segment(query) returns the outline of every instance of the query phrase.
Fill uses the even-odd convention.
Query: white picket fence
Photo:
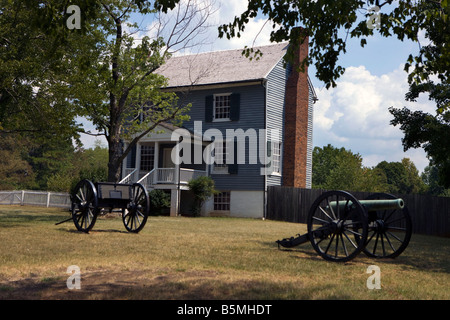
[[[22,190],[20,191],[0,191],[0,205],[21,205],[40,206],[51,207],[70,208],[71,205],[70,196],[68,193],[62,193],[42,191],[32,191]]]

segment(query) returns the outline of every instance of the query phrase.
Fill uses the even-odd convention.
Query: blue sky
[[[405,157],[410,158],[421,173],[429,161],[421,148],[404,152],[401,142],[403,135],[399,129],[388,124],[392,118],[388,111],[391,106],[398,108],[406,106],[414,110],[421,110],[434,113],[434,105],[424,97],[415,103],[407,102],[403,99],[408,88],[407,75],[403,70],[403,66],[409,54],[418,51],[419,45],[408,40],[402,41],[396,39],[376,36],[368,38],[366,47],[360,48],[360,39],[347,39],[347,54],[340,56],[340,65],[346,68],[346,73],[338,80],[336,88],[325,89],[323,83],[316,79],[314,66],[310,66],[309,74],[319,99],[314,108],[314,145],[321,147],[330,144],[336,147],[343,147],[361,155],[363,159],[363,165],[371,167],[382,161],[400,161]],[[270,44],[269,37],[271,29],[269,23],[262,29],[266,20],[262,17],[251,20],[241,38],[228,39],[217,39],[217,25],[231,21],[235,15],[240,14],[246,4],[243,0],[217,1],[217,10],[210,18],[211,27],[204,36],[208,43],[191,50],[204,51],[211,51],[242,48],[246,46]],[[91,147],[95,138],[83,136],[86,147]],[[142,24],[149,27],[153,21],[149,18]]]

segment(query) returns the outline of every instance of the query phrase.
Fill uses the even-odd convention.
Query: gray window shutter
[[[135,168],[136,162],[136,145],[134,145],[129,153],[128,152],[127,159],[127,163],[126,167],[129,168]]]
[[[238,121],[240,116],[240,94],[231,94],[230,101],[230,120],[234,121]]]
[[[205,97],[205,121],[207,122],[211,122],[213,121],[214,105],[214,96],[212,95],[210,95]]]

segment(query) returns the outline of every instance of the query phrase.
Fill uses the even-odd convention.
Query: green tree
[[[363,191],[380,192],[385,189],[386,178],[383,172],[375,168],[367,168],[362,165],[362,158],[360,154],[355,154],[344,148],[336,148],[329,144],[322,148],[318,147],[314,147],[313,154],[312,183],[313,188],[350,190],[355,191]]]
[[[303,65],[315,64],[317,70],[316,77],[325,83],[326,87],[336,86],[336,81],[346,70],[338,64],[340,54],[346,53],[348,38],[359,38],[361,47],[365,46],[369,38],[377,32],[384,37],[396,37],[400,40],[409,39],[418,43],[419,33],[423,29],[431,42],[428,46],[420,46],[419,52],[415,57],[411,54],[405,62],[405,70],[409,72],[410,90],[410,98],[417,97],[420,93],[427,92],[432,94],[432,98],[438,102],[438,108],[448,108],[449,95],[442,94],[444,89],[448,94],[450,56],[449,51],[450,29],[448,18],[450,11],[448,1],[406,0],[399,1],[389,0],[385,1],[373,0],[364,1],[358,0],[347,0],[331,1],[323,0],[311,1],[307,0],[267,1],[249,0],[246,9],[231,22],[219,27],[219,37],[240,37],[252,17],[263,15],[267,17],[273,28],[269,39],[274,42],[289,41],[294,45],[288,50],[288,59],[292,59],[301,40],[305,35],[309,35],[309,56],[304,59]],[[375,14],[370,9],[376,6],[383,9],[379,12],[380,22],[378,28],[371,28],[367,21]],[[251,47],[244,51],[247,55],[252,52]],[[435,74],[438,79],[432,79]],[[299,24],[302,28],[296,28]]]
[[[201,209],[205,201],[216,193],[214,180],[208,176],[200,176],[200,177],[193,179],[188,182],[188,187],[190,191],[194,194],[194,201],[192,210],[194,216],[200,215]]]
[[[93,182],[106,181],[107,179],[108,149],[99,143],[96,143],[93,148],[87,149],[80,148],[71,154],[71,160],[65,168],[56,172],[49,177],[47,181],[47,190],[55,191],[70,192],[80,180],[87,179]]]
[[[36,175],[36,184],[35,188],[41,190],[47,190],[48,181],[52,176],[57,174],[62,175],[68,174],[73,171],[74,147],[71,139],[63,138],[59,139],[55,137],[49,140],[45,139],[36,139],[30,140],[32,143],[28,150],[28,152],[24,158],[31,166]]]
[[[387,192],[392,193],[400,193],[402,194],[407,193],[408,186],[407,179],[407,174],[406,170],[403,165],[399,162],[392,162],[382,161],[375,167],[383,171],[386,177],[387,183]]]
[[[426,187],[424,183],[419,174],[419,172],[414,163],[408,158],[404,158],[400,161],[405,169],[406,173],[407,182],[408,188],[408,193],[423,193],[426,191]]]
[[[29,143],[28,141],[19,135],[8,135],[0,133],[0,190],[11,190],[30,189],[34,188],[35,182],[35,174],[32,167],[23,157],[28,153]]]
[[[139,139],[153,130],[158,123],[165,121],[179,123],[186,118],[187,105],[178,105],[176,95],[160,89],[166,86],[166,79],[154,72],[169,57],[171,51],[180,49],[184,43],[192,44],[192,38],[201,33],[212,8],[206,6],[198,8],[191,2],[181,5],[173,25],[164,30],[172,30],[167,34],[160,32],[152,40],[146,35],[136,43],[131,33],[137,30],[137,25],[128,22],[132,14],[153,14],[157,16],[174,8],[179,1],[165,0],[151,2],[144,0],[106,0],[80,1],[83,22],[80,30],[69,30],[66,25],[66,10],[71,1],[13,1],[1,0],[0,13],[0,132],[30,132],[43,134],[48,141],[56,135],[79,138],[79,134],[86,131],[75,122],[75,116],[81,116],[91,120],[108,141],[108,181],[118,181],[122,161]],[[121,142],[124,138],[131,141],[123,151]],[[158,31],[162,31],[165,26],[161,26]]]
[[[0,0],[0,132],[7,133],[28,133],[39,134],[50,140],[55,136],[63,136],[67,137],[76,136],[77,127],[74,121],[76,111],[70,100],[70,89],[60,75],[70,71],[70,65],[67,58],[71,42],[81,43],[80,38],[85,34],[84,29],[71,32],[66,26],[67,15],[66,10],[71,1],[49,0]],[[94,1],[78,1],[77,5],[81,7],[84,19],[89,19],[97,10]]]
[[[429,194],[436,196],[443,196],[450,197],[450,188],[445,188],[440,184],[439,179],[439,170],[437,166],[432,165],[428,165],[428,166],[424,168],[424,172],[422,173],[421,177],[423,181],[426,186],[426,193]]]
[[[405,151],[411,148],[417,148],[422,147],[426,153],[432,165],[438,167],[439,177],[439,183],[446,188],[450,188],[450,143],[450,110],[436,116],[420,111],[413,112],[406,108],[400,109],[390,108],[390,111],[394,118],[390,123],[395,126],[400,125],[400,129],[405,133],[402,141]]]
[[[73,47],[74,57],[74,71],[67,82],[71,84],[76,105],[82,110],[81,114],[94,123],[101,134],[106,137],[109,152],[108,167],[108,181],[119,181],[121,163],[139,140],[154,130],[160,122],[170,122],[178,124],[189,118],[186,114],[191,105],[179,103],[177,95],[173,92],[166,91],[167,79],[155,72],[171,55],[172,51],[189,42],[203,28],[210,11],[209,7],[197,8],[190,2],[179,6],[174,25],[169,34],[159,33],[154,39],[144,35],[137,43],[132,34],[133,30],[138,30],[138,24],[128,22],[131,14],[159,14],[158,8],[162,10],[171,8],[176,1],[161,1],[153,3],[146,1],[119,1],[105,0],[100,2],[101,6],[91,36],[96,39],[95,46],[81,46]],[[123,150],[123,138],[129,141]]]
[[[421,193],[425,192],[425,186],[422,180],[419,175],[419,173],[413,162],[408,158],[404,158],[399,162],[392,162],[382,161],[375,167],[380,170],[385,174],[387,182],[387,192],[398,194],[402,194]]]

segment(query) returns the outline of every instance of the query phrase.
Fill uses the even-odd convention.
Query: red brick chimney
[[[309,93],[308,84],[308,67],[305,65],[303,72],[299,72],[299,67],[301,62],[308,54],[308,46],[309,38],[303,28],[297,28],[292,30],[293,34],[298,34],[299,43],[290,45],[298,46],[298,50],[296,51],[294,60],[291,62],[292,70],[287,80],[285,94],[284,136],[283,147],[283,165],[282,169],[283,177],[283,186],[302,188],[306,187],[307,140],[308,118]]]

